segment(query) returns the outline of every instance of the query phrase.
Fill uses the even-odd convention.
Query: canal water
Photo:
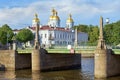
[[[12,71],[0,71],[0,80],[120,80],[120,76],[116,77],[112,77],[105,79],[94,79],[94,73],[93,75],[94,69],[94,59],[92,58],[82,58],[82,69],[67,70],[57,71],[41,72],[42,73],[37,72],[31,73],[31,70],[30,69],[24,70],[17,70],[16,72]]]

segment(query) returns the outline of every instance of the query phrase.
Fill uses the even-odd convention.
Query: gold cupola
[[[58,15],[57,16],[57,11],[53,8],[51,12],[52,13],[49,18],[48,23],[48,25],[55,27],[61,26],[60,25],[60,19]]]
[[[55,15],[53,17],[54,20],[59,20],[59,16],[57,16],[57,11],[55,11]]]
[[[70,13],[69,16],[67,20],[67,23],[71,23],[74,22],[72,18],[72,15]]]
[[[40,21],[37,14],[35,12],[35,15],[33,16],[35,16],[33,20],[33,22],[40,22]]]
[[[55,9],[53,8],[51,12],[52,12],[52,14],[49,19],[52,20],[55,14]]]
[[[49,19],[52,20],[60,20],[59,17],[58,15],[57,17],[57,12],[53,7],[52,12],[52,14]]]

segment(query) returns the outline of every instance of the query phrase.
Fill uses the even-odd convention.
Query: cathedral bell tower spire
[[[66,22],[67,28],[72,28],[74,26],[74,22],[72,18],[72,15],[70,13]]]
[[[60,19],[56,10],[53,8],[52,10],[52,14],[49,19],[48,24],[50,26],[55,27],[59,27],[60,25]]]

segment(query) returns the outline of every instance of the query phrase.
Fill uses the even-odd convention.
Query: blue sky
[[[68,18],[68,14],[71,13],[75,23],[75,25],[81,24],[85,24],[90,25],[90,24],[95,25],[99,25],[99,20],[100,16],[103,16],[105,23],[105,19],[108,18],[110,19],[110,23],[116,22],[116,21],[120,20],[120,0],[103,0],[105,1],[99,0],[0,0],[0,26],[4,24],[8,24],[13,29],[20,29],[29,26],[33,25],[32,24],[32,20],[34,16],[35,12],[36,14],[37,12],[40,19],[40,23],[43,25],[46,25],[48,22],[49,17],[51,14],[51,9],[54,7],[58,12],[58,16],[60,17],[61,23],[61,27],[64,27],[66,23],[66,19]]]

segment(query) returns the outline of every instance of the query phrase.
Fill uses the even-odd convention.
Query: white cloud
[[[10,8],[8,7],[4,8],[0,8],[0,25],[7,23],[8,24],[12,25],[12,28],[18,28],[17,26],[25,27],[27,25],[29,26],[31,24],[33,16],[34,13],[38,13],[42,24],[47,24],[47,23],[50,13],[51,8],[53,8],[53,7],[58,11],[58,15],[61,17],[64,16],[64,17],[66,16],[67,18],[67,14],[71,13],[75,16],[73,17],[78,17],[78,15],[89,19],[90,17],[94,17],[95,15],[102,14],[109,14],[110,16],[110,13],[118,13],[116,12],[120,13],[119,10],[119,6],[120,8],[119,3],[120,1],[119,0],[115,0],[113,3],[112,1],[105,3],[103,1],[99,0],[93,0],[91,3],[91,0],[75,0],[77,1],[73,0],[60,0],[62,1],[55,0],[53,0],[48,1],[43,1],[35,2],[26,6],[22,7],[14,7]],[[65,18],[63,19],[61,20],[63,20],[67,19]]]

